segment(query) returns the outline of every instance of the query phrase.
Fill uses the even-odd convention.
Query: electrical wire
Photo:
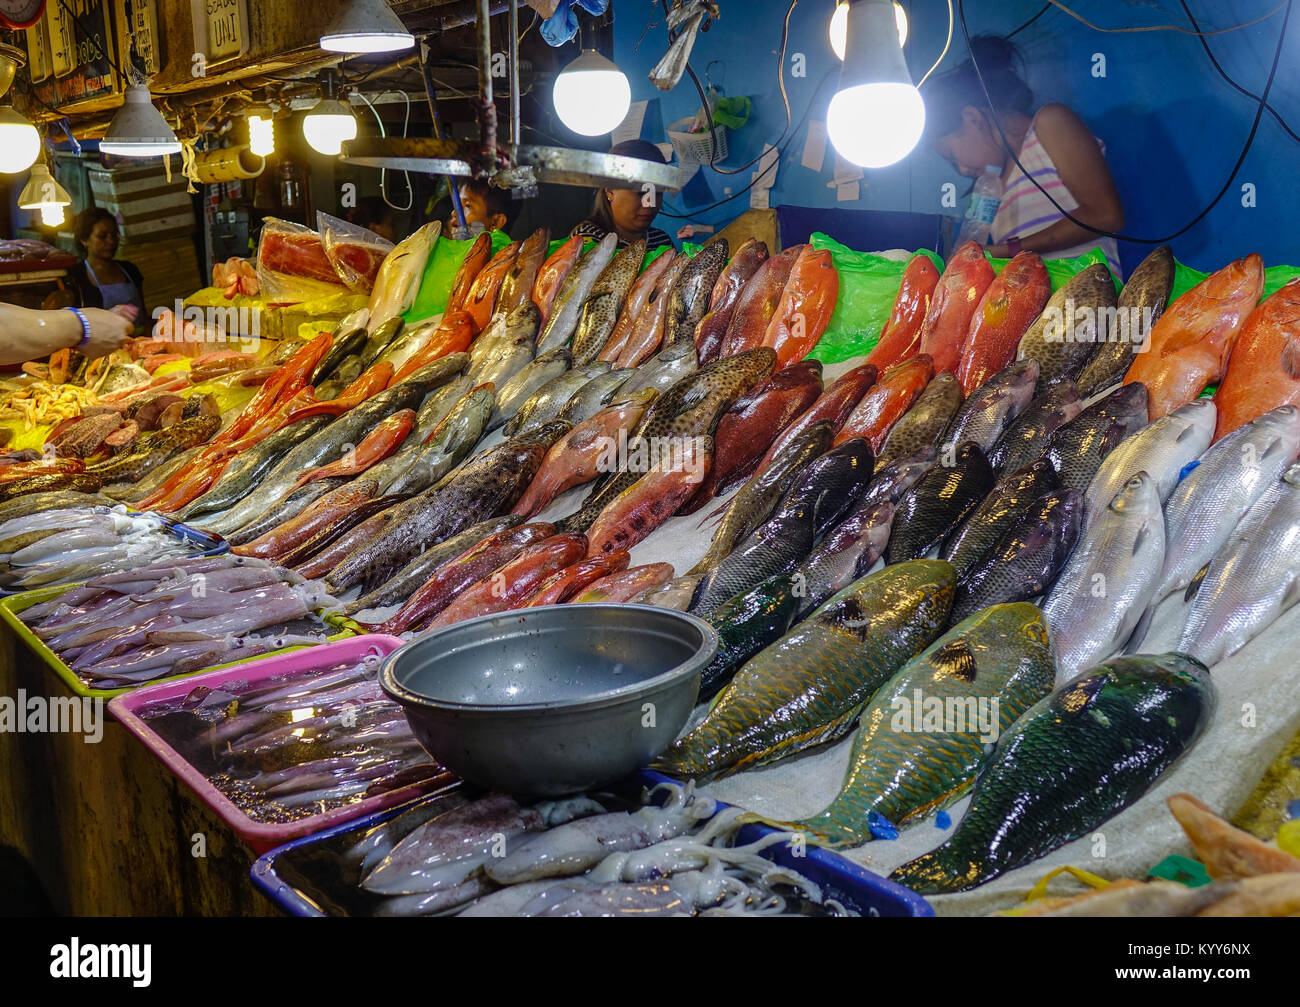
[[[1078,219],[1058,203],[1055,199],[1020,162],[1017,152],[1012,149],[993,106],[991,97],[971,47],[971,39],[964,11],[964,0],[958,0],[958,14],[965,42],[971,54],[971,64],[977,76],[993,121],[1005,147],[1022,173],[1049,201],[1065,218],[1088,231],[1097,235],[1140,244],[1165,244],[1180,236],[1198,223],[1217,205],[1234,181],[1254,141],[1267,99],[1275,78],[1292,7],[1291,0],[1285,0],[1286,11],[1279,35],[1274,57],[1252,125],[1242,151],[1223,186],[1213,200],[1182,228],[1167,236],[1153,239],[1132,236],[1097,228]]]
[[[1171,31],[1184,34],[1206,36],[1224,34],[1255,25],[1273,16],[1284,7],[1290,7],[1290,0],[1284,0],[1267,13],[1253,20],[1227,28],[1205,32],[1189,29],[1175,25],[1163,25],[1117,28],[1102,28],[1090,22],[1058,0],[1049,0],[1050,4],[1094,30],[1105,33],[1119,33],[1165,31]]]
[[[385,203],[392,209],[402,212],[409,211],[413,205],[413,188],[410,181],[409,172],[403,169],[406,184],[408,191],[408,199],[405,206],[398,206],[389,199],[386,188],[386,176],[387,168],[381,168],[380,175],[380,192]],[[382,98],[389,94],[401,94],[405,100],[405,115],[403,129],[403,137],[408,134],[410,112],[410,100],[405,91],[388,90],[378,94],[376,98]],[[376,120],[382,137],[386,136],[385,126],[382,120],[370,99],[360,90],[354,92],[360,97],[370,109]]]
[[[1041,16],[1052,8],[1052,3],[1045,3],[1041,9],[1035,14],[1010,33],[1005,36],[1008,40],[1027,28],[1040,18]]]
[[[939,56],[934,63],[915,86],[919,89],[938,67],[947,54],[950,47],[953,33],[954,23],[952,0],[948,0],[948,29],[945,44]]]
[[[1199,40],[1201,45],[1214,68],[1229,85],[1242,95],[1258,102],[1260,97],[1237,83],[1224,69],[1217,60],[1203,35]],[[1265,103],[1265,107],[1285,133],[1293,140],[1300,142],[1300,137],[1272,105]],[[1185,0],[1180,0],[1181,6],[1195,29],[1200,35],[1200,26],[1197,20],[1188,7]]]

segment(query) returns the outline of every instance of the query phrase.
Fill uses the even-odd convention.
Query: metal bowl
[[[584,604],[541,607],[479,617],[418,638],[385,658],[378,677],[383,690],[403,707],[415,735],[434,758],[470,783],[522,796],[548,797],[590,790],[644,766],[666,749],[684,726],[698,697],[701,672],[715,652],[718,640],[712,628],[694,616],[658,607],[620,604]]]

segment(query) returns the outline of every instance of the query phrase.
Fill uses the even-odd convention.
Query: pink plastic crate
[[[347,639],[299,651],[258,660],[136,690],[112,699],[108,707],[113,716],[183,781],[258,855],[288,842],[454,784],[451,774],[424,781],[289,823],[271,824],[255,821],[230,800],[141,718],[137,711],[158,702],[183,698],[200,685],[216,689],[232,682],[256,683],[272,678],[305,676],[373,655],[383,657],[401,647],[405,642],[395,637],[376,634]]]

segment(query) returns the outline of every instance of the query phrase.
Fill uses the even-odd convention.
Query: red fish
[[[445,314],[435,331],[424,346],[401,366],[393,376],[390,387],[422,367],[452,353],[463,352],[469,348],[477,333],[473,319],[467,311],[456,311]]]
[[[637,278],[630,290],[619,318],[597,359],[613,363],[617,361],[629,338],[637,321],[645,311],[657,287],[661,277],[677,257],[674,250],[668,249],[657,257]]]
[[[1286,404],[1300,406],[1300,279],[1292,279],[1251,312],[1230,356],[1225,375],[1214,398],[1218,410],[1216,440],[1273,409]]]
[[[654,467],[612,500],[599,514],[588,531],[589,555],[630,549],[645,538],[676,511],[698,488],[707,471],[712,454],[712,439],[706,435],[695,440],[691,456],[695,463],[677,462]]]
[[[328,415],[339,416],[367,400],[379,391],[388,387],[394,378],[393,365],[387,361],[379,361],[374,364],[349,385],[335,399],[303,406],[290,414],[287,422],[295,422],[300,419],[317,415]]]
[[[808,409],[784,429],[768,449],[753,471],[759,471],[767,466],[775,455],[791,440],[822,420],[830,420],[837,433],[849,416],[877,379],[877,368],[870,364],[864,364],[841,375]]]
[[[537,274],[547,258],[549,243],[549,229],[540,227],[524,241],[506,274],[501,286],[495,311],[508,313],[530,301]]]
[[[769,251],[765,243],[752,236],[742,244],[719,276],[711,293],[708,312],[697,325],[694,335],[698,362],[702,366],[717,359],[741,294],[748,282],[769,257]]]
[[[953,254],[937,284],[922,327],[919,351],[930,355],[936,373],[955,372],[959,363],[962,347],[977,305],[994,279],[994,272],[979,245],[968,241]]]
[[[654,587],[667,583],[675,575],[671,563],[655,563],[630,568],[604,577],[590,584],[586,590],[572,599],[573,603],[624,603]]]
[[[518,253],[520,246],[520,242],[512,242],[497,253],[477,276],[466,297],[462,307],[473,319],[476,330],[481,331],[486,327],[494,312],[502,284]]]
[[[80,473],[85,471],[85,460],[73,458],[59,458],[16,463],[0,467],[0,483],[37,476],[59,473]]]
[[[527,518],[539,513],[564,491],[593,480],[600,474],[603,458],[606,465],[611,464],[610,447],[617,444],[620,431],[630,431],[640,420],[654,397],[654,393],[632,395],[627,402],[609,406],[573,428],[550,448],[538,472],[510,513]]]
[[[355,476],[392,454],[403,442],[414,424],[415,410],[403,409],[390,415],[371,430],[356,447],[334,462],[301,474],[293,485],[293,490],[308,482],[323,478]]]
[[[429,624],[429,629],[435,629],[478,616],[511,610],[520,606],[535,592],[550,575],[575,563],[585,555],[587,548],[587,536],[580,534],[558,534],[526,548],[482,580],[466,589]]]
[[[714,435],[715,447],[713,464],[708,477],[679,513],[689,514],[738,483],[748,479],[771,444],[792,422],[806,413],[822,394],[821,364],[817,361],[803,360],[789,365],[737,401],[722,418]]]
[[[928,256],[919,254],[908,261],[889,318],[883,327],[878,341],[865,361],[872,364],[882,371],[920,352],[921,333],[931,300],[939,280],[939,272]]]
[[[532,298],[540,313],[543,328],[549,316],[555,299],[569,272],[579,259],[584,242],[584,237],[574,235],[566,240],[543,264],[539,270],[533,288]]]
[[[772,347],[777,353],[777,368],[802,359],[813,350],[826,328],[834,311],[839,292],[839,279],[829,250],[817,250],[808,245],[796,260],[763,340],[763,345]]]
[[[1137,351],[1123,383],[1142,382],[1149,392],[1149,417],[1153,421],[1192,401],[1210,384],[1222,380],[1234,344],[1258,302],[1264,283],[1263,263],[1259,254],[1252,254],[1221,268],[1169,305],[1153,327],[1143,348]]]
[[[423,586],[385,623],[366,626],[369,631],[394,634],[420,627],[439,614],[460,594],[517,555],[526,547],[547,539],[556,532],[552,524],[539,522],[507,529],[486,538],[437,568]]]
[[[1034,252],[1022,251],[1012,258],[988,287],[976,308],[962,350],[960,364],[956,373],[964,393],[968,395],[1015,359],[1021,338],[1041,313],[1051,294],[1051,283],[1041,257]]]
[[[491,256],[491,239],[489,233],[484,232],[475,239],[462,262],[455,276],[448,302],[444,310],[444,314],[449,314],[462,308],[472,286],[479,274],[487,264]]]
[[[275,408],[276,404],[295,395],[306,386],[309,376],[332,345],[332,336],[327,332],[322,332],[295,351],[275,373],[265,381],[234,422],[224,431],[211,441],[215,444],[228,443],[238,440],[260,419]]]
[[[662,343],[665,332],[669,294],[678,277],[691,260],[685,254],[674,258],[661,275],[648,304],[634,321],[623,348],[615,364],[615,368],[629,368],[637,366],[652,356]]]
[[[294,517],[272,529],[258,538],[241,546],[232,547],[231,551],[237,555],[271,559],[279,558],[305,542],[353,509],[369,500],[378,488],[374,479],[362,479],[341,486],[323,496]]]
[[[629,565],[630,557],[628,551],[618,550],[585,559],[550,576],[521,607],[535,607],[564,603],[593,582],[607,575],[621,571]]]
[[[737,301],[718,355],[724,357],[761,346],[766,336],[768,327],[775,314],[796,261],[807,245],[795,245],[763,262],[745,285]]]
[[[868,440],[874,453],[878,453],[893,426],[912,405],[933,376],[933,365],[927,354],[920,354],[889,369],[872,388],[868,390],[836,436],[834,446],[859,436]]]

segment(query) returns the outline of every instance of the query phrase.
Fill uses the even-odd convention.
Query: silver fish
[[[638,240],[616,254],[597,278],[581,310],[572,345],[574,363],[587,364],[600,353],[613,330],[632,286],[638,275],[646,250],[645,241]]]
[[[391,482],[388,492],[394,494],[420,492],[436,483],[470,453],[481,437],[488,417],[493,409],[493,393],[488,388],[478,388],[465,396],[450,412],[404,473]]]
[[[684,73],[702,23],[707,17],[718,17],[716,4],[704,3],[699,0],[688,0],[688,2],[678,2],[669,12],[669,26],[680,32],[665,54],[650,72],[649,79],[659,89],[666,92],[675,88]]]
[[[1033,399],[1039,372],[1039,363],[1032,359],[1023,359],[1012,363],[989,379],[985,384],[974,390],[958,410],[942,437],[941,443],[944,449],[955,450],[967,441],[974,441],[983,452],[988,452]]]
[[[662,394],[680,379],[698,369],[697,353],[693,342],[682,342],[662,350],[637,368],[637,373],[622,389],[626,393],[646,388],[653,388]]]
[[[558,417],[576,426],[588,419],[607,406],[622,392],[623,387],[635,373],[633,369],[617,369],[597,376],[585,384],[568,400],[560,411]]]
[[[1058,686],[1123,648],[1156,587],[1165,556],[1165,524],[1155,481],[1145,471],[1133,474],[1084,534],[1042,607],[1058,661]]]
[[[575,330],[583,304],[599,276],[615,254],[618,236],[616,232],[611,231],[571,269],[556,297],[550,314],[538,340],[538,351],[542,352],[567,344]]]
[[[496,399],[496,406],[487,427],[489,431],[498,427],[511,418],[528,399],[545,384],[568,370],[572,362],[569,350],[565,347],[559,347],[538,356],[498,389]]]
[[[504,425],[505,436],[512,436],[535,428],[555,418],[576,392],[595,377],[611,370],[611,364],[601,361],[567,371],[543,385],[527,400],[519,408],[511,419]]]

